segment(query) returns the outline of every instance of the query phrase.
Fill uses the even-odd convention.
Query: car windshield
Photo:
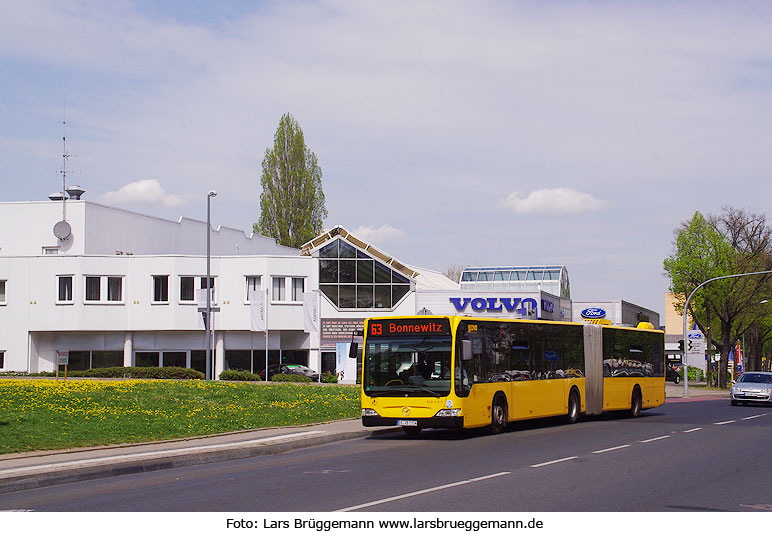
[[[391,395],[412,396],[446,396],[450,393],[451,383],[450,369],[451,363],[451,339],[448,335],[440,337],[420,337],[372,338],[368,339],[364,358],[365,362],[364,371],[367,375],[365,379],[364,390],[368,396],[387,396]]]
[[[745,373],[740,376],[737,383],[751,383],[768,384],[772,384],[772,374],[756,373]]]

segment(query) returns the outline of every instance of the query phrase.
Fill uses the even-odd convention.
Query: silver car
[[[772,404],[772,373],[768,372],[744,372],[737,380],[730,390],[730,399],[731,405],[735,406],[742,403],[757,403]]]

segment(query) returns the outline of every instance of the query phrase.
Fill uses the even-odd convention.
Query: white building
[[[200,307],[200,290],[206,288],[206,223],[183,218],[170,221],[80,200],[0,203],[0,370],[36,372],[54,370],[57,352],[68,352],[70,370],[110,366],[186,366],[204,371],[206,339]],[[341,370],[342,344],[350,342],[351,330],[372,314],[415,314],[415,291],[427,286],[458,287],[455,283],[435,272],[410,268],[338,227],[314,240],[302,251],[280,246],[272,239],[220,226],[211,231],[211,270],[214,305],[220,310],[213,315],[215,374],[234,367],[259,372],[269,363],[300,363],[320,372]],[[266,331],[253,331],[249,289],[267,291]],[[320,291],[320,331],[306,331],[302,293]],[[355,369],[349,368],[345,379],[354,381]],[[320,266],[326,281],[319,283]],[[335,283],[329,271],[335,265]]]

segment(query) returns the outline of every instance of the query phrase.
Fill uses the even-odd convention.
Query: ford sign
[[[581,311],[581,317],[591,319],[601,318],[605,318],[606,314],[606,310],[599,308],[588,308]]]

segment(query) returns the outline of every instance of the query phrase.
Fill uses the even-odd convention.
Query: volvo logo
[[[463,312],[469,307],[476,312],[501,312],[506,311],[512,313],[519,313],[525,316],[535,313],[538,305],[536,300],[532,298],[525,298],[499,297],[487,298],[479,297],[475,298],[463,297],[450,297],[449,300],[458,312]]]
[[[584,318],[605,318],[606,314],[606,310],[599,308],[588,308],[581,311],[581,316]]]

